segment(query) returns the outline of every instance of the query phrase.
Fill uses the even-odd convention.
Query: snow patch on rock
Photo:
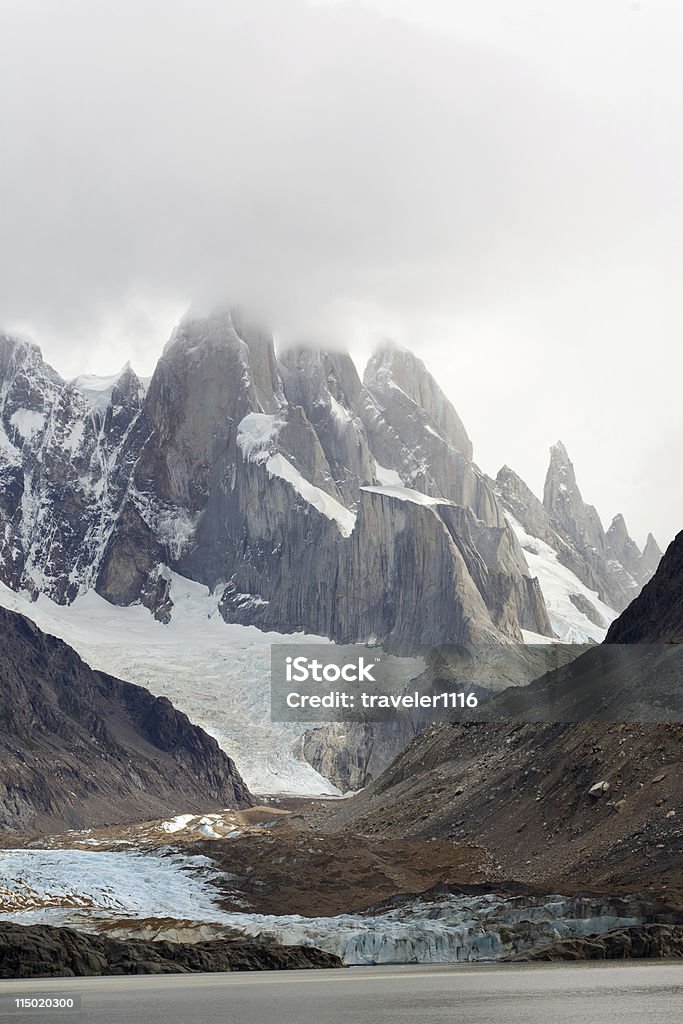
[[[413,489],[400,485],[388,485],[380,487],[366,486],[361,488],[363,491],[380,494],[394,498],[401,501],[411,502],[419,505],[428,506],[448,505],[453,503],[444,499],[438,499]]]
[[[281,454],[277,453],[269,458],[266,463],[266,468],[269,473],[289,483],[304,500],[315,508],[327,518],[335,522],[343,536],[349,537],[355,525],[356,517],[354,513],[349,510],[334,498],[305,479],[299,471]]]
[[[43,428],[45,421],[43,414],[37,411],[22,408],[16,410],[10,417],[10,424],[15,427],[23,439],[29,439]]]

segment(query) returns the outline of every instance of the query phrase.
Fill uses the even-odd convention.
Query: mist
[[[274,327],[280,345],[299,338],[350,348],[359,362],[386,335],[419,351],[457,407],[473,439],[478,463],[492,474],[506,461],[539,493],[550,444],[562,437],[574,460],[582,489],[607,521],[620,510],[640,544],[650,528],[663,545],[680,529],[681,357],[681,120],[683,16],[675,3],[504,0],[305,3],[301,0],[103,3],[2,0],[1,123],[4,144],[0,175],[0,324],[32,335],[59,373],[111,372],[129,358],[141,374],[150,373],[173,325],[186,309],[237,302]]]

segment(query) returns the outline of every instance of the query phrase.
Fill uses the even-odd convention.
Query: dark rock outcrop
[[[79,932],[67,928],[0,924],[0,977],[5,979],[121,975],[206,973],[234,971],[321,968],[340,968],[344,966],[337,956],[310,946],[293,946],[229,940],[213,940],[195,943],[177,943],[166,941],[121,940]]]
[[[586,960],[661,959],[678,959],[683,957],[683,925],[663,924],[645,924],[614,929],[606,933],[588,936],[563,938],[547,945],[528,950],[507,958],[508,962],[553,962]]]
[[[683,531],[674,539],[664,555],[654,576],[634,601],[611,626],[605,642],[613,644],[683,644]]]
[[[91,670],[66,643],[43,633],[24,616],[0,609],[0,765],[0,828],[27,831],[58,830],[153,818],[190,810],[203,811],[211,807],[251,807],[253,800],[232,761],[213,740],[164,698],[155,698],[145,689]]]

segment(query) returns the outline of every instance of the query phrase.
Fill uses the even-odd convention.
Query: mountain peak
[[[663,557],[663,554],[652,533],[648,533],[646,543],[641,558],[641,578],[643,582],[647,582],[655,573]]]
[[[132,388],[141,389],[141,382],[128,360],[119,371],[110,375],[82,374],[72,379],[69,384],[82,394],[94,410],[104,414],[111,401],[114,389],[127,392]]]
[[[620,513],[614,516],[607,532],[607,536],[611,543],[619,546],[630,540],[629,534],[624,516]]]
[[[274,412],[281,405],[283,398],[276,363],[272,335],[256,322],[247,320],[239,308],[216,307],[208,316],[198,316],[191,308],[174,330],[158,364],[150,386],[150,395],[154,396],[162,378],[170,373],[176,387],[190,376],[196,377],[200,391],[202,386],[200,380],[211,380],[218,393],[223,386],[236,395],[249,393],[251,404],[265,412]]]
[[[549,472],[552,470],[571,478],[575,483],[575,474],[574,467],[564,443],[560,440],[550,447],[550,461]]]
[[[53,380],[57,381],[62,380],[54,369],[44,362],[40,347],[28,337],[23,335],[0,334],[0,378],[16,372],[30,368],[41,368],[43,372]]]
[[[660,559],[663,554],[652,532],[649,532],[647,536],[645,548],[644,549],[644,553],[649,550],[657,553]]]
[[[406,399],[425,413],[437,433],[453,447],[471,460],[473,453],[473,447],[463,423],[454,407],[422,360],[412,352],[391,342],[385,342],[376,350],[366,366],[363,378],[364,387],[372,394],[394,392],[405,403]]]
[[[550,448],[550,461],[545,481],[543,503],[550,514],[559,510],[559,505],[566,506],[571,503],[574,514],[583,509],[583,500],[577,484],[575,470],[566,448],[563,442],[559,441]]]
[[[190,353],[211,345],[220,346],[240,344],[240,340],[234,327],[230,311],[226,308],[221,307],[213,310],[207,315],[199,315],[192,307],[187,311],[173,331],[163,351],[164,356],[173,350],[181,350]]]
[[[641,581],[642,571],[642,558],[640,550],[630,535],[623,514],[616,514],[606,534],[608,553],[610,557],[620,562],[636,581]]]

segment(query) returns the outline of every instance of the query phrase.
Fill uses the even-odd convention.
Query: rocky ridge
[[[604,603],[617,611],[623,611],[653,575],[663,555],[651,533],[643,553],[630,536],[623,515],[616,515],[606,532],[596,509],[584,501],[577,483],[574,467],[563,444],[559,442],[550,450],[550,461],[545,481],[543,501],[539,500],[519,476],[507,466],[501,467],[494,484],[495,493],[509,516],[513,517],[531,537],[537,538],[550,546],[557,555],[558,562],[567,568]],[[593,602],[591,608],[585,608],[585,613],[597,623],[602,617]],[[585,603],[585,597],[575,595],[578,600]]]
[[[90,379],[63,382],[30,341],[3,335],[0,346],[0,581],[68,604],[90,587],[115,604],[143,603],[163,622],[171,615],[170,569],[216,591],[225,620],[286,632],[303,629],[346,642],[374,638],[405,643],[480,642],[485,639],[521,641],[523,630],[553,635],[542,593],[505,513],[513,509],[555,548],[566,566],[620,608],[658,561],[654,540],[639,560],[621,520],[605,535],[593,509],[584,505],[563,448],[553,454],[543,506],[507,470],[493,483],[472,462],[472,444],[457,413],[421,360],[388,342],[369,361],[362,382],[349,355],[299,345],[276,356],[271,336],[235,311],[219,310],[207,317],[187,316],[174,331],[147,388],[127,365],[118,377],[99,384]]]
[[[509,962],[525,962],[632,959],[677,959],[683,957],[683,925],[667,924],[646,924],[611,930],[605,933],[587,937],[562,938],[556,942],[509,957]]]
[[[231,759],[221,750],[216,741],[178,712],[166,698],[152,696],[146,689],[91,670],[68,645],[42,632],[25,617],[0,608],[0,627],[3,639],[0,655],[0,761],[3,770],[0,788],[0,828],[7,830],[55,830],[150,818],[189,809],[204,810],[209,807],[249,808],[254,801]]]
[[[285,631],[305,629],[339,640],[392,639],[402,642],[455,642],[495,637],[521,640],[521,629],[551,632],[543,599],[490,485],[471,460],[471,445],[459,417],[423,364],[409,353],[388,345],[373,358],[362,383],[349,356],[315,349],[292,349],[276,360],[272,339],[233,312],[219,311],[206,318],[186,318],[175,331],[146,390],[129,367],[93,400],[93,388],[62,381],[31,343],[5,336],[0,343],[0,473],[4,479],[0,552],[0,578],[9,585],[69,603],[90,586],[116,605],[140,601],[164,622],[170,613],[168,578],[170,568],[219,591],[225,620]]]

